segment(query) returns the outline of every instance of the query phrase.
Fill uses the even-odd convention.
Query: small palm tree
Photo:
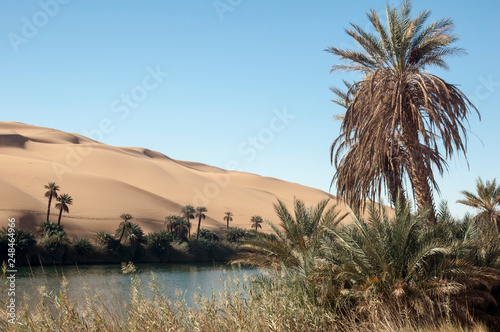
[[[478,219],[483,219],[487,220],[497,227],[497,230],[500,230],[500,186],[496,186],[496,178],[491,182],[487,180],[485,184],[480,177],[476,182],[476,191],[477,195],[467,191],[461,191],[461,194],[465,196],[465,199],[456,202],[475,208],[481,212],[475,217]]]
[[[57,231],[57,232],[48,237],[44,237],[41,242],[42,246],[43,246],[48,250],[50,255],[53,259],[57,261],[61,261],[63,257],[67,250],[67,248],[70,243],[66,233],[63,231]]]
[[[73,241],[72,246],[74,251],[77,255],[77,260],[85,260],[86,256],[88,256],[90,252],[91,254],[92,248],[92,246],[90,242],[87,238],[78,238]]]
[[[44,188],[47,189],[44,196],[48,198],[49,199],[48,206],[46,221],[49,221],[50,211],[51,204],[52,198],[57,198],[58,196],[57,192],[60,190],[59,186],[55,184],[57,183],[52,182],[50,182],[46,185],[44,185]]]
[[[115,236],[119,236],[119,237],[118,241],[121,242],[124,236],[128,229],[130,229],[132,223],[129,221],[134,218],[133,217],[131,214],[127,213],[124,213],[120,215],[120,217],[123,221],[120,223],[115,235]]]
[[[197,236],[196,238],[198,239],[199,238],[201,222],[201,219],[205,219],[206,217],[207,216],[203,213],[206,212],[208,212],[207,211],[206,207],[200,206],[196,208],[196,217],[198,217],[198,221]]]
[[[146,238],[146,241],[149,246],[160,259],[172,249],[171,243],[173,240],[173,235],[171,232],[162,229],[148,234]]]
[[[60,223],[62,214],[63,211],[67,213],[69,213],[69,205],[73,205],[73,201],[71,196],[67,194],[62,194],[56,198],[58,202],[55,206],[56,208],[60,210],[57,224],[59,227]]]
[[[142,229],[138,224],[134,223],[129,223],[131,224],[127,231],[125,235],[125,240],[129,247],[129,257],[132,258],[134,257],[134,254],[138,246],[145,243],[146,241],[143,230]]]
[[[195,211],[194,207],[191,205],[186,205],[181,208],[181,213],[182,215],[186,220],[189,226],[188,229],[188,237],[190,238],[191,223],[190,220],[195,218],[195,214],[194,216]]]
[[[97,245],[106,246],[114,239],[110,233],[104,231],[100,231],[95,234],[94,238]]]
[[[173,216],[173,221],[171,227],[171,231],[176,237],[179,241],[185,241],[187,240],[190,227],[190,223],[187,222],[183,217],[177,216]]]
[[[244,248],[247,252],[241,255],[236,262],[262,267],[271,267],[276,269],[282,264],[287,267],[297,269],[303,265],[308,260],[305,258],[318,253],[321,242],[321,237],[326,227],[335,227],[345,218],[347,214],[341,215],[336,210],[335,205],[327,209],[329,199],[321,201],[314,207],[306,207],[303,201],[294,199],[294,214],[290,213],[284,203],[279,200],[274,206],[275,211],[281,222],[280,228],[268,223],[269,227],[273,230],[274,234],[271,236],[261,233],[254,239],[251,239],[245,242]],[[259,216],[254,216],[257,221],[262,220]]]
[[[141,244],[145,243],[146,240],[142,228],[138,224],[131,222],[132,216],[129,214],[123,214],[120,216],[123,220],[119,226],[116,230],[115,235],[116,236],[120,235],[119,242],[129,247],[129,258],[132,259],[137,248]]]
[[[171,232],[173,231],[172,224],[177,220],[178,216],[174,215],[169,215],[165,217],[164,224],[165,224],[168,231]]]
[[[253,229],[254,227],[257,233],[258,229],[259,228],[263,229],[262,228],[261,224],[263,223],[263,219],[262,217],[258,215],[255,215],[251,217],[251,220],[252,224],[251,226]]]
[[[229,222],[233,221],[233,213],[231,212],[225,212],[225,217],[222,219],[225,220],[227,223],[227,231],[229,228]]]

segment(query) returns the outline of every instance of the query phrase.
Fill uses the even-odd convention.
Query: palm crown
[[[463,54],[463,49],[449,46],[458,39],[452,32],[454,25],[450,19],[443,19],[424,26],[430,14],[427,9],[412,19],[410,1],[404,1],[400,9],[387,7],[387,27],[383,26],[376,12],[372,10],[367,15],[377,34],[367,32],[354,24],[346,31],[362,47],[363,51],[347,50],[330,47],[326,50],[348,63],[333,66],[332,71],[345,70],[362,74],[362,79],[351,86],[345,96],[348,107],[344,117],[339,138],[337,154],[356,146],[357,151],[352,157],[369,156],[358,160],[357,170],[361,170],[367,162],[378,164],[382,170],[370,176],[379,176],[383,172],[397,175],[398,179],[408,176],[419,208],[430,209],[429,219],[435,220],[431,184],[438,190],[431,166],[436,166],[440,173],[447,165],[438,148],[438,143],[442,144],[447,158],[457,151],[466,153],[466,130],[464,126],[471,108],[475,109],[465,95],[453,85],[427,72],[427,67],[434,66],[447,68],[445,57]],[[359,191],[359,183],[349,183],[337,175],[337,191]],[[366,190],[354,194],[368,199]],[[344,163],[347,153],[339,164]],[[349,181],[357,180],[351,177]]]
[[[254,227],[257,232],[258,228],[262,228],[261,224],[263,223],[263,219],[262,217],[258,215],[255,215],[251,217],[252,227],[253,229]]]
[[[232,219],[233,213],[231,212],[225,212],[225,215],[223,219],[224,220],[227,222],[227,229],[229,229],[229,222],[233,221],[233,217]]]
[[[60,210],[58,221],[58,225],[60,225],[61,217],[63,212],[69,213],[69,205],[73,205],[73,201],[71,196],[67,194],[61,194],[56,198],[58,202],[55,206],[56,208]]]
[[[487,180],[485,184],[480,177],[476,182],[476,189],[477,195],[467,191],[461,191],[461,194],[465,196],[465,199],[456,201],[457,202],[477,209],[481,211],[477,216],[477,218],[483,218],[489,221],[500,230],[500,186],[496,186],[496,178],[491,182]]]
[[[118,241],[121,242],[125,234],[131,229],[132,225],[133,224],[129,221],[134,218],[131,214],[127,213],[120,214],[120,218],[123,220],[122,221],[116,231],[116,236],[120,235]]]

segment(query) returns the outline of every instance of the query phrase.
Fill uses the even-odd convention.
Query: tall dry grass
[[[85,299],[78,301],[69,295],[66,281],[63,276],[61,280],[62,291],[57,294],[50,293],[42,287],[37,287],[36,303],[17,308],[16,324],[9,324],[3,314],[1,318],[0,325],[1,331],[45,331],[49,332],[66,331],[236,331],[354,331],[362,332],[377,331],[425,332],[430,331],[488,331],[478,324],[467,328],[456,325],[451,321],[444,321],[435,326],[414,328],[420,324],[410,317],[394,319],[390,312],[379,312],[360,321],[354,312],[347,312],[341,316],[319,306],[313,305],[299,284],[277,274],[272,274],[252,280],[243,280],[235,279],[224,282],[217,291],[213,290],[210,296],[196,295],[193,300],[194,305],[188,305],[184,298],[179,294],[173,297],[163,294],[154,276],[147,282],[141,282],[135,273],[135,268],[129,264],[123,268],[123,273],[130,273],[132,287],[129,300],[123,300],[114,289],[92,289],[85,285]],[[5,307],[6,293],[2,292],[1,305],[4,313]]]

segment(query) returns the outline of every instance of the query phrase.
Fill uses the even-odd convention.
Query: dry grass
[[[36,304],[28,307],[17,308],[17,319],[15,325],[7,323],[5,314],[0,321],[0,329],[7,331],[76,331],[232,331],[356,331],[360,332],[377,331],[394,331],[409,332],[488,331],[478,324],[467,329],[444,321],[440,325],[415,328],[419,323],[408,318],[394,321],[387,312],[386,319],[379,310],[376,316],[370,317],[360,322],[352,312],[339,316],[323,308],[313,305],[299,289],[275,275],[270,279],[252,282],[235,279],[223,283],[218,291],[207,297],[200,295],[194,297],[195,306],[189,306],[180,295],[173,298],[161,294],[153,275],[149,282],[143,283],[136,277],[132,266],[126,266],[123,273],[131,273],[132,288],[129,301],[121,300],[114,289],[100,290],[85,288],[86,294],[84,301],[78,302],[68,296],[66,279],[61,279],[62,291],[58,294],[49,294],[42,288],[38,288],[38,294],[32,294],[39,299]],[[4,291],[0,299],[5,300],[7,295]],[[6,309],[2,300],[2,310]],[[146,293],[153,295],[146,297]]]

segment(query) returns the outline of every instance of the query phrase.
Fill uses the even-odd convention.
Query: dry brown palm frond
[[[430,13],[426,10],[413,19],[410,15],[412,2],[406,0],[400,9],[387,7],[387,28],[383,27],[374,11],[368,14],[368,18],[377,31],[377,35],[363,31],[359,26],[354,25],[347,32],[362,47],[363,51],[342,50],[331,46],[327,51],[340,57],[348,65],[335,65],[332,70],[347,70],[360,72],[364,78],[350,86],[348,92],[343,94],[337,89],[331,89],[339,97],[344,97],[344,103],[336,101],[347,108],[342,124],[339,138],[332,144],[332,160],[337,167],[336,179],[338,195],[348,195],[348,201],[358,204],[374,194],[379,194],[383,186],[393,192],[392,185],[401,186],[402,178],[409,178],[418,207],[430,210],[429,219],[434,220],[434,210],[432,188],[438,189],[433,172],[435,166],[440,173],[446,168],[445,158],[449,158],[456,152],[466,153],[466,134],[467,118],[472,110],[477,110],[460,90],[438,77],[426,72],[428,66],[446,67],[445,57],[464,53],[461,49],[449,46],[458,39],[452,32],[454,26],[451,20],[445,19],[423,26]]]

